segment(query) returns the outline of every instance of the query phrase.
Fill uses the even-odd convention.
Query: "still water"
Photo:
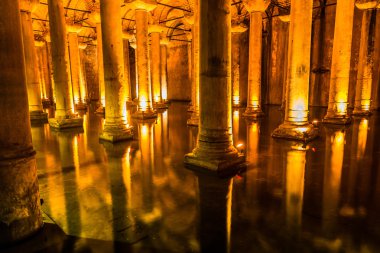
[[[78,252],[380,252],[380,142],[380,115],[376,113],[369,118],[356,118],[350,126],[344,129],[320,127],[321,137],[308,145],[272,139],[270,134],[281,122],[281,113],[276,106],[266,108],[266,116],[256,122],[246,122],[242,116],[242,110],[233,111],[233,138],[240,151],[245,153],[249,164],[247,170],[232,177],[222,179],[195,173],[184,168],[183,156],[193,149],[196,142],[197,128],[187,127],[187,104],[173,103],[168,110],[159,114],[157,121],[143,124],[133,122],[135,137],[133,141],[116,144],[100,143],[98,138],[103,125],[103,119],[94,113],[92,107],[84,116],[84,127],[82,131],[54,132],[46,125],[32,127],[34,146],[37,152],[37,161],[42,207],[46,224],[43,232],[30,241],[8,251]],[[323,109],[311,111],[311,119],[321,119],[324,113]]]

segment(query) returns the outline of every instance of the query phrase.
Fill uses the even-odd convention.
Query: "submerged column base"
[[[278,138],[292,140],[299,141],[308,142],[318,137],[319,129],[312,124],[308,123],[301,125],[297,125],[289,123],[284,123],[278,127],[272,134],[273,139],[274,138]]]
[[[372,114],[373,113],[369,110],[355,109],[354,110],[352,113],[353,116],[357,116],[362,117],[371,116]]]
[[[101,104],[95,112],[97,114],[103,114],[104,116],[105,112],[105,107],[102,105]]]
[[[185,156],[184,162],[186,168],[196,171],[199,171],[204,173],[217,175],[220,176],[225,176],[233,174],[241,170],[246,166],[245,161],[245,156],[242,154],[236,153],[232,155],[227,153],[226,156],[218,159],[209,159],[203,156],[201,158],[194,153],[190,153]]]
[[[38,111],[30,111],[30,118],[31,122],[35,123],[39,122],[37,123],[48,123],[48,115],[47,113],[42,111],[42,110]]]
[[[325,116],[323,120],[322,119],[322,123],[326,124],[339,125],[349,125],[351,122],[351,118],[349,116],[345,115],[341,116],[342,115],[335,115],[331,116]]]
[[[243,117],[244,117],[248,119],[255,119],[261,117],[265,116],[264,115],[263,111],[259,108],[247,107],[247,108],[243,114],[242,113]]]
[[[168,104],[167,104],[163,102],[157,102],[159,103],[154,103],[153,106],[155,109],[166,109],[168,108]]]
[[[35,152],[33,151],[23,154],[17,153],[18,158],[8,158],[4,160],[0,160],[0,176],[1,180],[0,203],[0,248],[4,245],[9,245],[29,237],[36,233],[43,225],[40,207],[40,200],[36,167]]]
[[[75,105],[75,109],[78,110],[87,110],[87,106],[86,103],[80,102],[76,104]]]
[[[132,116],[133,119],[145,120],[146,119],[152,119],[157,118],[157,114],[156,112],[152,110],[147,110],[149,111],[139,111],[135,112]]]
[[[49,121],[49,126],[53,128],[59,130],[71,128],[82,128],[83,126],[83,119],[84,118],[72,116],[74,117],[60,118],[50,118]]]
[[[99,138],[101,140],[111,142],[113,143],[128,140],[133,139],[133,128],[129,126],[124,125],[123,123],[115,124],[107,124],[107,122],[104,128],[104,129]]]

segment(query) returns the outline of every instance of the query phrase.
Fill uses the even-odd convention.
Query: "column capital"
[[[84,43],[79,43],[79,49],[81,50],[85,50],[87,48],[88,44]]]
[[[265,11],[268,7],[271,1],[269,0],[243,0],[243,3],[246,9],[250,12],[265,12]]]
[[[125,0],[124,2],[125,4],[128,9],[139,10],[153,11],[157,6],[157,2],[154,0]]]
[[[357,0],[355,1],[355,5],[358,9],[362,10],[366,10],[371,9],[380,8],[380,0]]]
[[[81,31],[82,27],[82,25],[77,23],[75,23],[75,20],[71,18],[67,18],[66,21],[66,29],[67,33],[77,33],[77,34]]]
[[[40,1],[38,0],[20,0],[20,10],[25,12],[29,12],[33,13],[36,9],[40,3]]]
[[[240,24],[232,24],[231,29],[231,33],[242,33],[246,31],[247,31],[248,27],[243,23],[238,23]]]
[[[129,40],[129,41],[133,39],[134,39],[134,34],[132,32],[125,30],[123,30],[122,33],[122,38],[125,40]]]
[[[281,19],[279,20],[285,23],[290,23],[290,15],[282,15],[277,18]]]
[[[190,12],[192,13],[185,13],[185,11],[183,15],[184,17],[183,19],[185,23],[191,26],[193,26],[195,22],[195,17],[194,13]]]
[[[89,11],[91,11],[90,15],[89,15],[91,19],[93,19],[95,23],[99,23],[101,22],[100,11],[100,3],[98,2],[92,2],[86,6]]]
[[[186,36],[189,41],[191,41],[193,37],[192,33],[190,32],[185,34],[187,35]]]
[[[34,38],[35,46],[38,47],[43,47],[45,44],[45,40],[43,36],[38,34],[34,34]]]
[[[160,41],[160,45],[168,45],[170,41],[165,35],[164,37],[162,37]]]
[[[156,24],[151,24],[153,25],[149,25],[148,31],[149,35],[151,33],[159,33],[163,32],[164,28],[163,26]]]
[[[130,41],[130,45],[132,48],[136,50],[137,46],[136,41]]]

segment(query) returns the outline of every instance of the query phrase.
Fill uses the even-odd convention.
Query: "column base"
[[[276,129],[275,129],[271,136],[274,138],[278,138],[290,140],[301,141],[306,143],[318,137],[318,134],[319,130],[312,124],[306,123],[308,124],[302,125],[294,125],[289,123],[285,123],[281,125]]]
[[[126,100],[126,104],[127,108],[131,108],[137,105],[138,104],[131,100],[127,101]]]
[[[232,107],[233,108],[241,108],[242,107],[240,103],[238,104],[234,104],[233,102]]]
[[[162,103],[164,102],[160,102],[158,103],[154,103],[153,106],[155,109],[167,109],[168,108],[168,104]]]
[[[83,126],[83,118],[79,117],[74,117],[70,118],[50,118],[49,121],[49,126],[57,130],[61,130],[71,128],[82,128]]]
[[[44,113],[41,109],[41,111],[30,111],[30,119],[32,123],[48,123],[48,115],[45,111]]]
[[[256,109],[256,110],[253,108],[247,108],[243,114],[242,113],[243,117],[244,117],[248,119],[256,119],[260,117],[263,117],[264,115],[264,114],[260,108]]]
[[[87,110],[87,105],[86,104],[81,102],[82,103],[79,103],[75,104],[75,109],[78,110]]]
[[[4,160],[0,160],[0,176],[1,180],[0,203],[0,252],[3,246],[9,246],[27,238],[38,232],[43,225],[40,207],[40,199],[36,167],[35,151],[26,149],[23,153],[17,152],[17,157],[8,157]]]
[[[195,116],[192,115],[190,119],[187,120],[187,125],[189,126],[193,126],[198,127],[199,125],[199,115]]]
[[[95,112],[97,114],[103,114],[104,116],[105,112],[105,107],[102,105],[101,104]]]
[[[208,160],[203,157],[197,157],[194,153],[190,153],[185,155],[184,164],[185,162],[185,167],[191,170],[198,171],[204,173],[221,176],[226,176],[235,174],[239,171],[241,171],[246,168],[247,165],[245,161],[245,156],[241,154],[237,154],[232,157],[227,155],[225,159],[212,160]]]
[[[194,106],[191,104],[190,104],[187,110],[187,112],[194,112]]]
[[[117,125],[115,126],[105,126],[105,128],[99,137],[100,140],[105,141],[111,142],[113,143],[133,139],[133,129],[132,127],[128,127],[124,125]]]
[[[52,104],[50,100],[48,99],[42,99],[42,104],[44,109],[49,108]]]
[[[168,105],[172,103],[168,100],[163,100],[163,104],[164,103]]]
[[[354,109],[354,111],[352,113],[353,116],[364,117],[371,116],[372,114],[373,113],[369,110],[358,110]]]
[[[143,120],[148,119],[153,119],[157,118],[157,113],[155,111],[151,110],[147,111],[139,111],[135,112],[132,116],[133,119]]]
[[[323,124],[341,125],[347,125],[351,124],[351,118],[347,116],[345,117],[338,116],[334,117],[335,116],[330,117],[326,116],[325,117],[322,121]]]

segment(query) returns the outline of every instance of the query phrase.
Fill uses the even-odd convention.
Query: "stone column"
[[[327,113],[323,121],[324,123],[339,124],[347,124],[351,122],[347,109],[348,107],[348,97],[349,81],[351,57],[352,38],[355,1],[353,0],[337,0],[336,14],[332,63],[332,67],[330,80],[329,101]]]
[[[232,44],[231,52],[232,56],[231,61],[231,65],[232,85],[232,106],[238,109],[241,105],[240,94],[240,60],[241,34],[245,32],[248,28],[243,24],[234,24],[236,25],[232,25],[232,41],[231,46]]]
[[[37,60],[39,79],[40,87],[41,99],[43,107],[45,107],[44,105],[44,101],[46,101],[47,97],[47,93],[45,81],[44,76],[44,72],[43,68],[41,48],[44,46],[44,41],[41,40],[35,36],[35,44]]]
[[[371,6],[360,4],[355,5],[363,11],[361,33],[360,38],[359,61],[356,86],[355,101],[353,115],[362,116],[367,116],[371,114],[371,99],[373,76],[374,43],[375,27],[376,9],[367,9]]]
[[[48,58],[47,47],[47,42],[44,40],[37,40],[39,41],[35,41],[35,46],[37,47],[37,51],[38,53],[41,66],[41,72],[42,78],[45,84],[45,93],[46,97],[42,98],[42,102],[44,106],[47,105],[47,106],[52,104],[53,103],[52,84],[50,75],[50,71]]]
[[[190,118],[186,123],[190,126],[198,126],[200,117],[199,118],[200,88],[199,84],[200,82],[200,7],[199,0],[194,0],[194,11],[193,18],[194,18],[192,30],[193,56],[192,55],[193,63],[193,67],[192,90],[193,96],[192,101],[193,111]]]
[[[136,47],[137,58],[138,80],[138,94],[138,105],[137,112],[132,115],[133,118],[142,119],[156,118],[157,114],[152,107],[152,97],[150,79],[150,74],[149,72],[150,68],[149,64],[148,45],[148,12],[154,10],[157,6],[155,0],[136,0],[132,2],[125,0],[126,8],[135,10],[136,26]]]
[[[133,37],[133,34],[127,32],[123,32],[123,46],[124,66],[124,71],[125,89],[125,93],[127,105],[131,105],[132,103],[131,83],[130,72],[130,49],[129,51],[130,44],[129,40]]]
[[[21,0],[21,15],[22,31],[24,50],[25,63],[27,67],[26,69],[27,85],[29,106],[30,118],[32,122],[38,122],[47,123],[47,114],[43,110],[41,95],[41,91],[39,74],[37,54],[35,45],[33,29],[32,25],[31,12],[33,12],[38,5],[39,1],[35,0],[31,1],[25,0]]]
[[[200,80],[202,84],[200,87],[200,116],[198,142],[196,147],[193,152],[185,156],[185,163],[188,168],[220,174],[224,172],[229,173],[238,168],[239,165],[244,162],[245,158],[241,156],[233,145],[231,123],[231,77],[230,73],[231,59],[231,13],[230,15],[231,4],[231,0],[204,0],[200,6],[200,63]]]
[[[69,20],[67,26],[66,26],[68,34],[67,36],[68,40],[70,60],[71,72],[71,77],[73,89],[73,93],[74,103],[75,109],[80,110],[86,109],[84,98],[82,97],[81,84],[81,66],[79,50],[78,34],[82,28],[80,25],[76,24],[71,20]]]
[[[82,100],[84,104],[87,104],[88,98],[88,91],[86,78],[85,74],[86,72],[84,63],[85,51],[88,45],[85,43],[80,43],[79,46],[80,67],[80,91]]]
[[[309,123],[308,107],[309,95],[310,58],[311,42],[312,16],[313,0],[292,0],[291,17],[289,36],[289,49],[291,53],[289,65],[289,80],[286,103],[285,116],[284,123],[274,130],[272,136],[276,138],[280,138],[296,140],[307,142],[317,137],[318,131],[313,125]]]
[[[55,87],[56,110],[54,118],[49,118],[49,123],[51,127],[58,129],[81,127],[83,126],[83,119],[73,113],[73,102],[72,87],[69,75],[69,55],[66,36],[66,26],[64,14],[63,1],[61,0],[48,0],[48,7],[51,42],[51,49],[53,65],[53,71]]]
[[[133,104],[136,105],[138,105],[138,74],[137,57],[137,53],[136,49],[137,47],[135,39],[130,41],[130,46],[134,49],[135,67],[135,82],[137,82],[133,85],[135,85],[134,89],[136,93],[135,94],[135,99],[133,100]]]
[[[161,68],[160,41],[160,34],[163,30],[162,26],[156,25],[151,25],[149,28],[149,32],[151,36],[151,51],[150,49],[151,55],[151,70],[153,94],[153,104],[154,108],[161,109],[167,108],[167,106],[162,102],[161,81],[161,76],[160,74]]]
[[[282,96],[282,101],[280,110],[285,110],[286,105],[287,91],[289,80],[288,76],[289,70],[289,61],[290,57],[289,42],[289,37],[290,15],[282,15],[284,16],[279,16],[279,18],[282,22],[287,24],[287,26],[286,30],[288,34],[288,35],[286,38],[286,47],[284,48],[284,52],[286,52],[287,57],[284,62],[284,67],[285,71],[283,79]]]
[[[162,99],[164,103],[168,103],[168,92],[167,73],[167,46],[169,42],[170,41],[166,38],[162,38],[160,42],[161,46],[160,45],[161,61],[161,85]]]
[[[194,84],[193,79],[194,78],[193,75],[194,62],[193,57],[193,48],[192,33],[187,33],[186,35],[187,41],[188,39],[187,48],[188,67],[188,75],[189,79],[191,82],[191,100],[189,106],[187,110],[188,112],[192,112],[194,111],[193,102],[195,97],[195,93],[193,85]]]
[[[261,87],[262,65],[262,37],[263,21],[262,16],[265,11],[270,3],[270,1],[266,0],[259,0],[249,1],[245,0],[243,2],[246,8],[250,13],[250,23],[249,46],[249,56],[248,79],[248,87],[247,106],[246,110],[243,115],[248,118],[256,118],[263,115],[261,107]]]
[[[132,130],[127,121],[126,94],[126,84],[124,78],[124,59],[123,48],[121,16],[121,9],[119,1],[105,0],[100,0],[100,6],[102,25],[103,56],[105,80],[105,96],[106,108],[104,129],[99,139],[112,142],[114,142],[125,140],[133,138]]]
[[[1,98],[0,103],[1,118],[0,125],[0,219],[0,247],[20,241],[32,235],[40,229],[43,225],[40,207],[40,199],[38,185],[35,154],[32,143],[31,129],[28,106],[27,79],[24,59],[22,35],[22,29],[20,19],[20,11],[19,1],[11,0],[3,0],[0,5],[0,24],[4,24],[0,30],[0,80],[2,80],[0,87]],[[28,1],[23,1],[21,6],[24,10],[26,5],[32,4]]]

